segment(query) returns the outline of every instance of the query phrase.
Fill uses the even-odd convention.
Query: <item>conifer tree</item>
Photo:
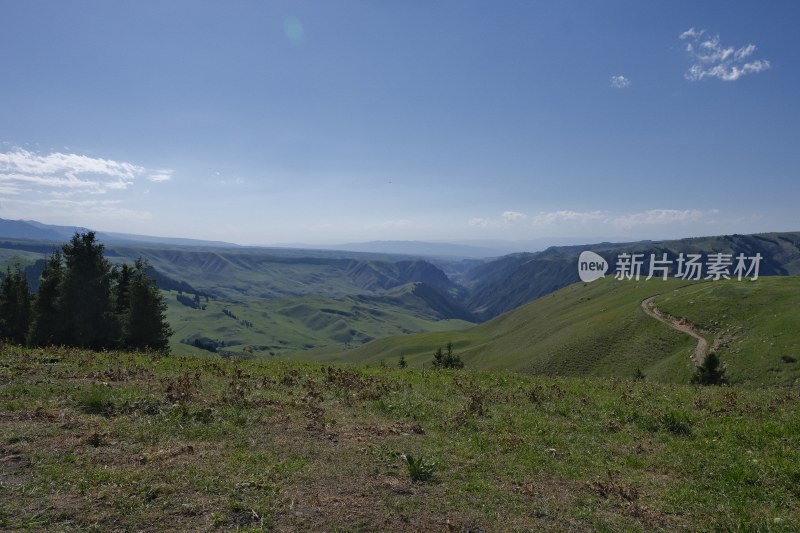
[[[127,308],[121,317],[124,344],[127,348],[138,349],[150,349],[165,353],[169,353],[169,338],[173,332],[166,319],[167,306],[153,278],[147,275],[148,267],[147,263],[139,259],[130,271]]]
[[[433,367],[437,369],[447,368],[456,369],[464,368],[464,364],[460,357],[453,353],[453,346],[452,342],[448,342],[446,346],[446,353],[443,352],[440,346],[434,354]]]
[[[119,325],[113,310],[111,295],[111,267],[107,259],[103,256],[104,246],[95,240],[95,232],[76,233],[68,244],[63,246],[63,255],[66,263],[62,287],[59,312],[64,328],[64,341],[66,345],[88,348],[96,350],[113,347],[114,342],[119,338]]]
[[[13,272],[9,267],[0,285],[0,338],[16,344],[25,344],[31,318],[31,298],[26,277],[21,267],[17,265]]]
[[[48,259],[45,264],[42,272],[38,290],[33,303],[33,319],[29,339],[29,343],[36,346],[48,346],[64,343],[64,332],[62,320],[60,316],[60,305],[61,285],[64,275],[64,271],[61,254],[56,250]]]
[[[112,278],[115,283],[114,288],[114,307],[115,313],[119,316],[123,315],[129,306],[130,302],[129,295],[131,279],[133,269],[126,264],[119,268],[115,267],[112,271]]]
[[[691,382],[696,384],[709,385],[723,385],[728,382],[725,375],[725,371],[718,356],[714,352],[710,352],[704,359],[703,364],[697,368],[696,372],[693,376]]]

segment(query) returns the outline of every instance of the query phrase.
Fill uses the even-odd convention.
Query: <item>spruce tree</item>
[[[20,266],[16,265],[14,271],[8,268],[5,276],[0,284],[0,338],[16,344],[22,344],[26,342],[31,319],[31,298],[26,277]]]
[[[61,285],[64,275],[61,253],[55,251],[45,263],[33,305],[33,322],[31,328],[29,340],[30,344],[37,346],[50,346],[64,343],[64,333],[63,322],[60,316],[60,305]]]
[[[446,346],[446,353],[443,352],[440,346],[434,354],[433,367],[437,369],[460,369],[464,368],[464,364],[460,357],[453,353],[453,346],[452,342],[448,342]]]
[[[148,276],[148,265],[139,258],[130,271],[127,306],[121,317],[124,344],[127,348],[136,349],[150,349],[165,353],[169,353],[169,338],[173,332],[166,320],[167,305],[153,278]]]
[[[709,385],[722,385],[728,382],[725,375],[725,371],[718,356],[714,352],[710,352],[704,359],[703,364],[697,368],[696,372],[693,376],[691,382],[696,384]]]
[[[114,288],[114,309],[118,317],[124,314],[129,306],[130,302],[129,297],[130,286],[133,269],[126,264],[119,268],[115,267],[112,271],[112,278],[115,283]]]
[[[59,311],[64,327],[64,342],[68,345],[98,350],[111,347],[119,337],[119,325],[113,310],[111,294],[111,283],[112,279],[110,263],[103,255],[104,246],[95,240],[95,232],[90,232],[74,235],[68,244],[63,246],[63,254],[66,265],[63,281]]]

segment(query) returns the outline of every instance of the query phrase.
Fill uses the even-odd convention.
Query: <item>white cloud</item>
[[[511,211],[506,211],[501,215],[506,223],[511,223],[519,221],[527,218],[527,215],[519,212]]]
[[[469,220],[468,223],[470,226],[479,227],[488,227],[491,225],[495,225],[489,218],[481,217],[476,217]]]
[[[568,210],[560,210],[552,212],[541,212],[534,216],[532,220],[535,225],[548,225],[565,222],[575,222],[582,223],[602,221],[608,217],[599,211],[583,212],[579,212]]]
[[[244,184],[245,180],[238,176],[233,178],[220,179],[218,183],[223,186],[239,186]]]
[[[627,88],[631,83],[629,79],[624,76],[620,75],[616,75],[610,77],[610,83],[611,87],[621,89]]]
[[[132,164],[74,154],[65,154],[57,152],[42,156],[23,149],[17,149],[12,152],[0,153],[0,168],[14,168],[24,172],[38,174],[50,174],[63,172],[70,176],[80,173],[89,173],[106,174],[119,177],[132,179],[135,175],[143,171],[143,168]]]
[[[707,78],[716,78],[726,81],[735,81],[745,75],[764,71],[772,67],[768,60],[761,59],[753,61],[748,61],[758,47],[751,43],[738,48],[731,46],[723,46],[718,35],[707,36],[705,30],[698,30],[691,28],[679,35],[679,39],[689,41],[685,49],[693,63],[685,74],[685,78],[691,81],[697,81]]]
[[[618,228],[626,229],[639,226],[648,225],[665,225],[679,223],[695,222],[699,220],[703,217],[703,213],[697,210],[654,209],[638,213],[613,217],[608,221],[613,225]]]
[[[127,162],[122,162],[76,154],[67,154],[58,152],[42,155],[20,148],[16,148],[11,151],[0,153],[0,187],[19,192],[41,192],[42,187],[47,192],[66,190],[72,193],[104,194],[110,191],[127,189],[140,176],[148,172],[144,167]],[[165,181],[171,177],[173,171],[163,170],[152,171],[149,177],[152,181]]]
[[[148,176],[148,180],[155,182],[161,182],[168,181],[172,178],[173,170],[166,169],[162,170],[157,170],[153,173]]]
[[[681,39],[697,39],[705,33],[705,30],[697,30],[692,26],[690,29],[682,33],[679,37]]]
[[[743,47],[736,51],[735,58],[740,60],[748,57],[754,53],[756,49],[756,46],[752,44],[749,44],[745,47]]]
[[[5,195],[17,195],[24,191],[15,185],[0,182],[0,194]]]
[[[484,217],[475,217],[468,221],[469,226],[484,228],[495,228],[508,225],[512,222],[519,222],[525,219],[531,227],[538,227],[558,225],[586,225],[611,227],[619,229],[628,229],[640,226],[679,224],[699,221],[708,214],[716,215],[720,212],[716,209],[705,212],[698,210],[652,209],[646,211],[624,214],[615,214],[597,210],[589,211],[560,210],[548,212],[540,212],[530,217],[526,215],[512,211],[506,211],[498,218]]]

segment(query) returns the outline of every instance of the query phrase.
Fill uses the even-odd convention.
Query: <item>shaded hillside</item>
[[[643,241],[631,243],[604,243],[600,244],[549,248],[543,252],[506,256],[474,268],[464,278],[464,282],[471,292],[466,305],[479,319],[486,320],[579,280],[577,269],[578,257],[583,250],[591,250],[604,257],[610,266],[608,275],[613,276],[618,253],[643,253],[648,259],[651,253],[659,257],[666,252],[669,258],[676,259],[680,253],[701,253],[705,255],[715,253],[744,254],[749,257],[760,253],[762,257],[760,276],[791,275],[800,274],[800,232],[693,238],[668,241]],[[674,266],[669,274],[676,274]]]
[[[462,305],[452,299],[447,297],[440,291],[426,283],[420,282],[414,282],[393,289],[380,296],[360,296],[363,300],[390,303],[410,310],[415,309],[424,316],[428,315],[434,318],[443,319],[451,318],[475,322],[474,316]]]
[[[617,376],[632,377],[639,369],[650,379],[686,383],[693,370],[694,339],[646,315],[641,308],[642,299],[656,295],[654,305],[664,312],[694,322],[728,368],[732,381],[787,385],[797,383],[800,378],[800,333],[796,326],[800,321],[800,276],[764,277],[756,281],[723,281],[687,282],[679,280],[623,281],[607,279],[588,284],[576,283],[482,324],[460,332],[432,333],[379,339],[360,348],[331,355],[330,360],[364,363],[399,360],[401,354],[412,365],[428,365],[436,348],[452,341],[469,368],[510,369],[539,374]]]
[[[440,291],[446,297],[455,297],[461,289],[456,285],[439,269],[425,260],[404,260],[400,261],[327,257],[282,256],[261,250],[198,250],[182,248],[131,248],[114,246],[108,249],[108,254],[112,259],[125,260],[141,255],[160,271],[174,278],[185,280],[198,289],[219,298],[237,299],[246,298],[279,298],[295,296],[320,295],[335,297],[366,293],[377,293],[410,283],[423,282]]]
[[[410,261],[406,260],[393,262],[363,261],[350,260],[345,270],[358,288],[370,291],[385,290],[411,283],[421,282],[446,294],[459,294],[459,287],[452,282],[443,271],[427,261],[421,260]]]

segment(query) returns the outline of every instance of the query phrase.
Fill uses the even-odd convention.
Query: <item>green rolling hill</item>
[[[414,289],[413,284],[382,295],[360,295],[337,298],[306,296],[266,300],[247,299],[235,301],[201,299],[203,308],[194,308],[178,303],[176,291],[164,291],[169,307],[167,317],[175,332],[171,340],[172,351],[176,354],[207,354],[208,350],[199,349],[195,344],[216,350],[221,355],[256,356],[268,357],[293,355],[314,349],[330,351],[360,345],[375,338],[428,331],[443,331],[464,329],[472,324],[463,320],[449,318],[432,309],[425,300],[414,295]]]
[[[510,369],[535,374],[612,376],[631,377],[640,369],[649,379],[668,382],[686,382],[693,371],[691,357],[696,344],[692,338],[646,315],[641,308],[642,299],[655,295],[656,308],[697,325],[726,365],[731,381],[783,385],[796,383],[800,376],[800,308],[800,277],[772,277],[751,281],[714,281],[689,283],[680,280],[620,281],[608,278],[589,284],[579,283],[571,285],[487,322],[459,332],[436,332],[379,339],[363,346],[317,358],[347,362],[395,364],[402,355],[412,366],[428,365],[436,348],[452,340],[456,351],[471,369]]]
[[[469,293],[466,306],[480,320],[487,320],[570,284],[579,281],[576,268],[578,257],[583,250],[591,250],[604,257],[613,271],[617,255],[621,253],[643,253],[647,258],[652,253],[659,257],[665,253],[671,258],[676,258],[679,253],[699,253],[705,255],[716,253],[745,254],[749,257],[759,253],[763,259],[760,272],[762,276],[800,275],[800,232],[784,232],[747,235],[730,235],[692,238],[664,241],[643,241],[627,243],[605,243],[570,246],[552,247],[541,252],[513,254],[474,267],[459,278]]]
[[[149,262],[152,274],[167,297],[169,320],[176,332],[170,343],[175,354],[218,353],[244,355],[280,355],[317,348],[359,345],[377,337],[406,333],[464,328],[476,319],[463,305],[464,289],[452,281],[442,270],[425,260],[350,252],[185,246],[149,243],[134,245],[125,243],[106,246],[106,257],[114,263],[130,263],[141,256]],[[0,268],[19,264],[27,269],[30,285],[35,290],[45,257],[59,246],[51,242],[11,239],[0,243]],[[191,305],[197,295],[203,304]],[[178,290],[183,292],[182,298],[188,305],[179,301]],[[236,320],[222,311],[227,309]]]
[[[406,256],[335,251],[226,247],[193,240],[191,246],[143,241],[113,240],[106,246],[106,255],[114,263],[129,263],[141,256],[149,262],[161,288],[168,293],[169,319],[176,331],[171,343],[176,354],[200,353],[198,346],[228,354],[292,356],[364,362],[398,359],[402,355],[413,364],[422,364],[436,348],[452,340],[471,366],[479,368],[507,368],[531,373],[614,376],[629,376],[638,371],[661,381],[684,381],[691,373],[692,339],[645,315],[638,305],[643,299],[658,294],[655,303],[664,312],[696,323],[726,362],[732,380],[790,384],[798,376],[794,360],[800,357],[794,340],[791,301],[798,301],[793,275],[800,274],[800,232],[787,232],[548,248],[542,252],[513,254],[489,261],[415,258]],[[667,254],[674,259],[680,253],[762,255],[760,278],[756,283],[697,283],[691,290],[683,280],[615,283],[609,279],[586,285],[577,283],[577,256],[585,249],[603,255],[613,271],[618,253]],[[59,245],[41,235],[41,227],[26,222],[37,241],[21,237],[19,224],[0,224],[0,276],[6,267],[18,263],[25,267],[31,286],[35,288],[43,258]],[[787,302],[788,311],[770,315],[765,304]],[[75,228],[46,227],[63,235]],[[206,309],[191,304],[196,294]]]

